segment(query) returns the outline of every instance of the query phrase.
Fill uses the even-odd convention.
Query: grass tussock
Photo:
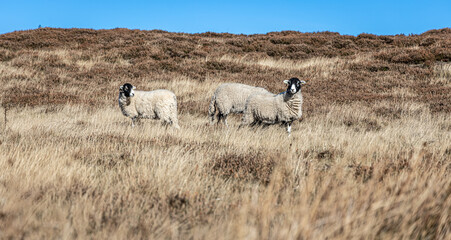
[[[0,238],[67,239],[84,238],[111,239],[310,239],[446,239],[451,233],[451,135],[450,110],[451,103],[449,29],[432,30],[420,35],[381,36],[362,34],[356,37],[329,32],[316,33],[276,32],[263,35],[237,35],[212,33],[190,34],[120,29],[104,30],[43,28],[0,35],[0,72],[2,116],[0,122]],[[283,80],[292,77],[306,79],[302,121],[294,123],[290,138],[280,126],[238,129],[239,116],[230,115],[229,128],[208,124],[207,111],[211,95],[221,82],[239,82],[264,87],[275,93],[284,91]],[[144,120],[134,128],[130,128],[130,121],[122,115],[117,105],[118,87],[127,81],[144,90],[163,88],[171,90],[178,96],[180,131],[168,128],[153,120]]]
[[[228,153],[224,156],[216,157],[213,161],[211,169],[211,173],[227,178],[231,178],[245,180],[256,180],[260,181],[265,184],[269,183],[271,175],[277,163],[283,160],[273,153],[259,152],[251,151],[243,155],[239,155],[235,153]]]

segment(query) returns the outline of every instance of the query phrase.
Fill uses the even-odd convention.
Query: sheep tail
[[[213,124],[214,122],[214,117],[216,110],[216,97],[214,94],[211,99],[211,100],[208,111],[209,116],[210,120],[210,124]]]

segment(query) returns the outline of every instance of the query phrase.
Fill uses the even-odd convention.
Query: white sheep
[[[208,111],[210,119],[210,123],[213,124],[215,116],[216,110],[218,111],[217,118],[218,120],[217,122],[218,124],[222,118],[224,124],[228,126],[227,122],[227,118],[228,114],[233,113],[243,113],[245,106],[246,100],[250,95],[255,94],[270,94],[266,89],[247,85],[238,83],[224,83],[219,86],[215,91],[214,95],[212,96]]]
[[[135,87],[128,83],[127,83],[120,87],[119,96],[119,107],[124,115],[132,119],[132,126],[134,128],[135,122],[142,118],[161,119],[164,124],[169,124],[178,129],[179,129],[177,114],[177,103],[175,94],[168,90],[161,89],[150,91],[135,91]]]
[[[284,80],[284,83],[289,86],[285,92],[275,95],[252,95],[246,101],[244,113],[240,127],[242,126],[259,124],[268,125],[280,123],[286,126],[288,134],[291,134],[291,125],[293,121],[301,118],[302,114],[302,109],[303,98],[301,92],[301,86],[307,82],[302,81],[297,78],[292,78],[288,80]]]

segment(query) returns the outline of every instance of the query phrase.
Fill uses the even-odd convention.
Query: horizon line
[[[88,30],[100,31],[104,30],[108,31],[110,30],[125,29],[132,31],[136,30],[141,31],[161,31],[169,33],[186,34],[193,34],[191,35],[199,34],[212,33],[221,34],[244,35],[250,36],[253,35],[265,35],[273,33],[291,32],[304,33],[330,33],[337,34],[343,36],[354,36],[356,37],[362,34],[367,34],[379,36],[395,36],[402,35],[407,36],[420,35],[434,30],[438,30],[451,29],[450,27],[436,28],[430,29],[420,33],[408,33],[386,34],[379,34],[367,32],[362,32],[358,34],[344,34],[336,31],[328,30],[308,31],[304,32],[297,30],[291,30],[289,29],[285,30],[281,30],[271,31],[263,33],[255,32],[257,33],[244,33],[222,32],[209,31],[199,32],[190,32],[176,31],[172,31],[161,29],[149,29],[129,28],[125,27],[105,28],[94,28],[74,27],[70,28],[58,27],[51,27],[47,26],[41,27],[40,24],[37,28],[27,29],[23,29],[15,30],[8,32],[0,33],[0,37],[2,35],[18,32],[22,32],[31,31],[42,29],[58,29],[69,30],[73,29]]]

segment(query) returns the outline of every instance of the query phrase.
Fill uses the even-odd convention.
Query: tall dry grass
[[[446,238],[450,234],[451,180],[450,175],[451,127],[447,114],[433,116],[421,105],[399,105],[400,115],[397,119],[372,114],[368,107],[357,105],[344,106],[332,106],[316,117],[307,119],[295,126],[292,136],[288,138],[281,127],[237,130],[237,120],[229,129],[209,126],[204,118],[190,115],[180,115],[181,130],[166,129],[155,121],[145,121],[133,130],[117,108],[100,108],[92,111],[76,106],[51,109],[41,108],[14,110],[10,111],[8,128],[1,138],[1,217],[2,237],[51,238],[190,238],[252,239],[273,238],[302,238],[313,239],[336,238]]]
[[[429,62],[433,56],[439,60],[445,59],[448,48],[443,48],[449,34],[446,30],[431,31],[421,36],[386,36],[362,35],[351,37],[331,33],[303,34],[286,32],[252,36],[240,36],[210,33],[195,35],[119,30],[107,31],[44,29],[0,36],[0,77],[3,107],[7,109],[7,123],[0,136],[0,238],[55,239],[91,238],[100,239],[435,239],[449,239],[451,232],[451,140],[449,68],[446,62]],[[307,79],[308,83],[304,89],[304,118],[294,124],[290,138],[280,126],[238,129],[239,116],[231,116],[228,127],[209,125],[206,113],[211,95],[219,84],[231,81],[263,86],[274,92],[284,91],[282,80],[291,75]],[[118,86],[128,81],[145,90],[164,88],[175,92],[178,99],[181,130],[166,128],[157,121],[145,120],[135,128],[130,128],[130,121],[121,114],[117,105]]]

